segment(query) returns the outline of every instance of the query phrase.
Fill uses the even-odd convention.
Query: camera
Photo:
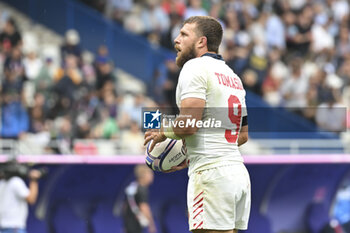
[[[5,179],[9,179],[15,176],[19,177],[23,179],[27,179],[30,178],[29,174],[32,169],[27,165],[23,164],[20,164],[15,161],[11,161],[6,163],[2,166],[2,171],[0,175]],[[48,171],[47,168],[43,167],[39,168],[35,168],[36,171],[37,169],[40,173],[40,178],[42,178],[47,175]]]

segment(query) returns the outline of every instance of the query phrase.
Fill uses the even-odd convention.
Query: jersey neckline
[[[204,54],[200,57],[208,56],[213,58],[216,59],[224,61],[224,60],[221,55],[213,53],[206,53]]]

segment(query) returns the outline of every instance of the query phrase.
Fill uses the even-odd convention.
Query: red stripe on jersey
[[[194,219],[200,214],[204,211],[203,210],[202,208],[193,218]]]
[[[203,225],[203,221],[201,221],[197,227],[194,229],[197,229]]]
[[[196,202],[193,206],[193,207],[200,203],[202,200],[203,202],[203,196],[201,199]]]
[[[203,203],[197,207],[193,212],[194,214],[198,209],[203,207]]]
[[[203,194],[203,191],[197,195],[194,199],[194,201],[201,195]]]

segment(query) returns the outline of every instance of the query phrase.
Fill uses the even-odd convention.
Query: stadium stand
[[[174,66],[171,42],[178,31],[184,16],[198,12],[219,17],[225,28],[224,42],[221,51],[228,63],[241,77],[247,89],[247,103],[250,107],[249,122],[252,140],[241,149],[244,154],[285,154],[277,157],[265,156],[245,158],[252,180],[252,215],[250,233],[262,228],[264,233],[299,232],[318,232],[332,217],[337,216],[345,226],[350,223],[345,205],[350,199],[344,195],[342,205],[336,205],[337,193],[349,170],[349,159],[338,155],[350,152],[349,113],[340,115],[334,125],[317,116],[319,106],[326,108],[329,101],[343,111],[349,111],[350,76],[349,63],[349,3],[343,0],[325,1],[227,1],[193,0],[190,7],[186,1],[164,0],[157,6],[157,0],[94,1],[4,0],[0,2],[0,18],[1,34],[7,20],[13,18],[22,39],[22,54],[6,42],[0,45],[1,111],[1,128],[0,154],[16,156],[21,162],[51,164],[48,178],[41,180],[39,204],[30,209],[29,232],[121,232],[122,225],[118,211],[120,204],[117,200],[122,194],[126,181],[132,177],[132,163],[143,163],[131,156],[128,161],[114,155],[138,155],[143,153],[143,146],[135,147],[136,140],[141,146],[142,134],[140,124],[141,107],[161,107],[171,105],[178,71]],[[151,192],[151,204],[160,232],[186,232],[185,172],[164,176],[157,174]],[[8,93],[4,64],[12,62],[25,70],[12,88],[22,90],[23,95]],[[159,14],[162,30],[156,30],[143,24],[155,8]],[[108,156],[97,161],[96,154]],[[53,155],[66,155],[66,161]],[[348,118],[348,125],[344,125],[343,116]],[[87,215],[80,214],[88,209]],[[329,158],[320,154],[334,156]],[[317,205],[321,199],[322,207]],[[6,161],[0,156],[0,162]]]
[[[118,100],[111,91],[100,99],[96,99],[95,88],[95,81],[98,89],[105,83],[97,80],[103,80],[102,76],[98,74],[98,68],[94,67],[94,55],[84,49],[82,53],[79,45],[67,45],[69,39],[73,44],[81,40],[76,30],[67,30],[65,38],[45,27],[34,22],[21,13],[2,3],[3,24],[10,16],[15,19],[18,30],[22,35],[23,47],[23,55],[28,56],[34,56],[38,68],[32,72],[33,62],[23,68],[32,75],[30,76],[19,77],[19,83],[24,84],[22,92],[24,98],[16,103],[7,104],[3,103],[2,108],[6,114],[2,118],[2,153],[19,154],[48,154],[64,153],[112,155],[126,153],[125,148],[129,154],[142,154],[142,144],[138,147],[132,147],[127,143],[119,143],[131,136],[140,138],[141,133],[139,128],[132,127],[129,114],[134,114],[131,118],[139,120],[138,114],[140,110],[134,109],[133,102],[141,107],[145,101],[152,102],[142,97],[145,90],[145,84],[121,69],[115,69],[111,77],[115,85],[111,87],[113,92],[119,92]],[[64,70],[60,68],[64,63],[64,56],[71,53],[81,54],[81,65],[72,69],[74,82],[79,82],[79,86],[73,89],[86,93],[89,87],[89,106],[82,106],[83,96],[72,97],[73,88],[67,88],[75,85],[70,85],[70,80],[61,77]],[[61,108],[56,108],[55,102],[62,100],[67,95],[74,106],[91,109],[90,113],[77,116],[67,116]],[[109,49],[101,45],[96,56],[96,62],[101,64],[101,68],[110,69],[112,61],[105,56]],[[21,118],[17,118],[6,109],[10,106],[16,107],[22,111]],[[102,99],[106,99],[105,107],[101,116],[96,115],[96,108]],[[72,67],[77,65],[75,59],[70,56],[67,61]],[[84,141],[85,136],[101,140],[95,141]],[[78,134],[72,137],[66,134],[72,130]],[[3,94],[6,95],[8,88],[3,84]],[[22,63],[27,64],[29,59],[24,58]],[[104,138],[114,138],[114,140],[104,140]],[[23,132],[19,138],[19,130]],[[13,142],[12,138],[20,139]],[[23,124],[17,124],[16,119]],[[37,147],[31,147],[34,142]],[[55,94],[50,93],[50,88]],[[78,140],[72,142],[73,138]],[[79,81],[83,77],[83,82]],[[113,118],[108,115],[112,114]]]
[[[98,153],[107,155],[129,153],[141,153],[143,149],[130,150],[125,142],[129,136],[141,138],[141,133],[130,134],[131,120],[139,121],[139,114],[141,106],[164,106],[173,105],[173,100],[167,96],[173,96],[174,83],[177,71],[171,68],[172,51],[161,48],[170,42],[173,37],[161,38],[166,34],[158,31],[149,33],[125,32],[122,27],[130,29],[117,18],[117,24],[76,1],[49,4],[38,0],[38,8],[24,8],[15,1],[8,2],[32,17],[33,23],[22,14],[12,9],[19,21],[18,25],[21,30],[24,48],[31,44],[38,44],[42,47],[41,62],[45,68],[51,70],[51,84],[58,82],[52,93],[34,91],[30,80],[25,79],[23,88],[26,101],[23,108],[17,104],[17,109],[23,112],[22,117],[28,121],[19,142],[8,142],[9,145],[15,145],[22,154],[68,153],[87,154],[95,151],[91,149],[89,143],[80,143],[86,139],[114,139],[104,142],[110,146],[95,147]],[[203,8],[207,14],[218,12],[227,33],[221,50],[227,61],[242,78],[249,90],[247,102],[251,109],[250,129],[252,138],[303,138],[300,142],[305,142],[305,138],[333,138],[339,141],[339,150],[349,151],[349,138],[343,118],[332,121],[341,124],[328,126],[323,123],[322,127],[334,127],[325,129],[315,127],[313,122],[325,122],[323,117],[315,117],[317,107],[326,98],[333,98],[329,91],[336,94],[336,101],[347,105],[347,79],[339,62],[341,55],[337,54],[328,62],[321,59],[328,51],[313,51],[312,45],[306,46],[312,56],[319,58],[314,60],[301,54],[291,62],[295,56],[293,52],[299,45],[291,39],[273,37],[268,33],[290,23],[295,29],[299,24],[294,17],[299,14],[324,20],[324,9],[319,12],[313,12],[313,8],[318,9],[319,4],[309,4],[298,10],[282,9],[279,1],[264,5],[245,4],[249,12],[242,12],[239,3],[231,5],[225,2],[212,5],[209,1],[202,1]],[[306,78],[303,82],[308,93],[296,94],[302,98],[303,105],[288,103],[285,92],[289,89],[286,77],[293,76],[293,72],[302,74]],[[133,9],[140,9],[141,13],[134,17],[140,17],[148,8],[136,1],[120,6],[116,3],[100,1],[107,11],[112,9],[118,13],[106,12],[107,16],[117,17],[121,8],[124,22],[135,13]],[[104,79],[108,78],[111,64],[118,69],[113,73],[114,87],[103,96],[99,95],[99,69],[107,69]],[[247,146],[247,153],[258,154],[261,147],[267,147],[263,142],[251,140]],[[16,128],[8,129],[9,125],[19,126],[12,117],[10,121],[4,114],[2,121],[9,120],[12,124],[3,124],[3,137],[18,137],[18,132],[13,135],[5,135],[10,130],[24,130]],[[175,24],[170,23],[167,29],[175,35],[186,7],[178,5],[179,16]],[[60,66],[67,62],[72,66],[72,75],[69,79],[61,78],[63,70]],[[66,104],[75,106],[87,114],[65,115]],[[334,40],[338,38],[332,28],[341,28],[346,23],[329,18]],[[270,106],[287,107],[299,107],[297,114],[285,112],[281,108],[274,109]],[[275,110],[280,117],[277,121],[270,116],[271,124],[265,124],[266,115]],[[66,61],[61,57],[70,52],[79,56],[78,62],[70,56]],[[346,116],[345,108],[339,106],[335,115]],[[61,17],[64,23],[57,24],[56,15],[58,11],[62,13]],[[167,11],[167,1],[164,1],[163,9],[168,13],[166,17],[172,17],[172,12]],[[36,140],[42,144],[35,148],[28,146]],[[296,133],[291,133],[279,126],[288,126]],[[152,39],[149,44],[150,35],[156,33],[158,40]],[[318,86],[318,79],[326,80],[324,85]],[[318,26],[319,22],[315,19],[310,27]],[[4,4],[4,18],[9,17]],[[79,90],[79,94],[71,96],[74,89]],[[249,84],[255,77],[259,80],[254,84]],[[267,151],[271,152],[278,151],[271,146]],[[321,131],[337,131],[332,135]],[[266,64],[265,68],[255,66],[262,63]],[[69,130],[73,131],[72,137],[66,134]],[[284,151],[295,151],[292,146]],[[49,85],[45,79],[40,85]],[[263,110],[258,115],[255,108]],[[306,99],[309,95],[313,96],[313,100]],[[75,45],[69,45],[67,38]],[[111,148],[102,151],[97,148]],[[38,11],[41,6],[46,11]],[[261,130],[269,133],[261,135]],[[254,36],[261,32],[263,36]],[[46,67],[52,61],[51,68]],[[309,136],[302,132],[311,132]],[[313,150],[315,154],[322,150]],[[259,41],[255,38],[266,38]],[[43,130],[48,126],[51,130]],[[237,20],[241,25],[234,24]],[[52,28],[61,35],[54,33]],[[64,88],[68,83],[70,88]],[[320,140],[317,145],[323,145]],[[31,1],[26,2],[31,6]],[[28,56],[28,52],[23,53]]]

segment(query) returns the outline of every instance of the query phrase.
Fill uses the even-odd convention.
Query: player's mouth
[[[181,50],[178,46],[175,46],[175,48],[178,54],[179,52],[180,54]]]
[[[180,56],[181,52],[181,50],[177,50],[177,56]]]

